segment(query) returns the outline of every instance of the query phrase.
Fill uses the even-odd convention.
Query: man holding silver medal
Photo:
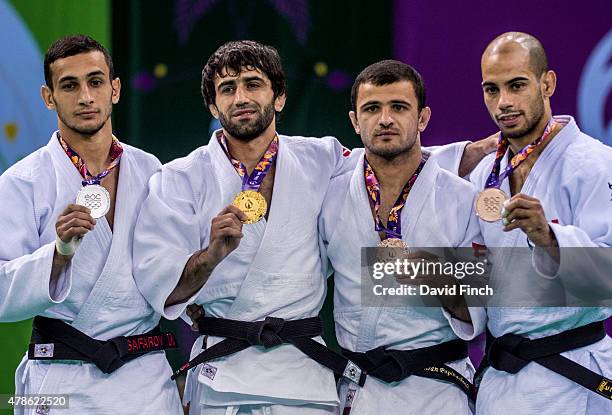
[[[473,212],[474,186],[439,166],[438,160],[455,172],[459,167],[459,158],[441,160],[435,151],[421,147],[421,136],[429,122],[431,111],[426,105],[425,85],[419,73],[410,66],[398,61],[386,60],[368,66],[357,77],[352,87],[350,119],[365,148],[352,151],[359,158],[355,168],[332,179],[322,209],[319,226],[323,247],[334,273],[334,313],[337,337],[345,355],[362,367],[370,376],[363,387],[344,379],[340,380],[339,393],[344,415],[395,413],[410,414],[471,414],[470,403],[474,398],[474,390],[470,383],[474,370],[468,358],[466,340],[472,339],[484,330],[485,314],[483,308],[469,308],[462,304],[452,304],[452,315],[446,308],[416,306],[416,301],[394,301],[388,297],[376,299],[369,293],[362,269],[362,247],[381,247],[390,254],[411,247],[459,247],[481,242],[479,227]],[[442,276],[428,275],[407,284],[434,283]],[[424,256],[426,252],[415,252],[403,257],[416,260]]]
[[[16,321],[34,317],[32,337],[28,352],[15,373],[16,394],[62,394],[70,397],[67,413],[126,414],[135,412],[182,413],[176,385],[168,379],[171,371],[163,350],[177,345],[171,333],[161,333],[157,327],[160,317],[148,304],[135,285],[132,274],[131,247],[134,225],[138,208],[145,195],[148,178],[160,165],[156,157],[123,143],[113,136],[111,120],[112,106],[119,101],[121,84],[114,74],[112,61],[108,51],[94,39],[80,35],[61,38],[52,44],[46,53],[44,65],[46,84],[40,90],[46,107],[57,112],[59,130],[52,135],[49,143],[9,168],[0,178],[0,228],[7,237],[0,247],[0,321]],[[47,413],[48,408],[32,408],[38,413]]]
[[[556,74],[549,69],[544,48],[535,37],[518,31],[499,35],[488,45],[481,59],[483,98],[492,118],[500,130],[497,154],[485,157],[469,178],[481,191],[476,203],[476,209],[485,243],[494,255],[495,261],[508,261],[520,247],[528,253],[528,261],[511,261],[512,275],[505,283],[517,285],[518,278],[527,280],[526,290],[557,281],[570,295],[574,289],[597,292],[610,299],[610,256],[603,249],[612,245],[612,206],[608,198],[607,185],[611,181],[612,149],[581,132],[572,116],[553,116],[550,101],[556,87]],[[476,414],[562,414],[597,414],[612,413],[612,393],[608,385],[612,384],[612,341],[605,333],[602,321],[612,315],[612,309],[603,307],[545,307],[538,304],[528,307],[488,307],[487,353],[476,406]],[[588,273],[576,274],[572,267],[575,263],[596,264]],[[584,252],[581,257],[572,259],[572,251],[568,247],[601,247]]]

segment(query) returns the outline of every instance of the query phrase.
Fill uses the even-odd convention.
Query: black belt
[[[330,369],[335,373],[353,381],[361,386],[365,383],[366,375],[357,365],[313,339],[322,334],[323,330],[321,320],[317,317],[288,321],[281,318],[267,317],[263,321],[249,322],[201,316],[197,321],[200,334],[226,338],[225,339],[205,350],[184,365],[173,374],[173,379],[202,363],[238,352],[252,346],[262,346],[267,349],[283,344],[291,344],[315,361]]]
[[[561,355],[561,353],[589,345],[603,339],[606,335],[603,323],[600,321],[553,335],[532,340],[515,334],[505,334],[500,337],[495,338],[487,331],[487,343],[485,356],[478,370],[479,375],[489,366],[501,371],[513,374],[517,373],[530,362],[535,362],[564,377],[608,399],[612,399],[612,380],[594,372]]]
[[[354,362],[370,375],[389,383],[400,381],[412,375],[451,382],[462,390],[471,400],[475,399],[475,390],[471,382],[458,372],[444,363],[466,358],[468,354],[468,348],[467,343],[461,340],[453,340],[437,345],[411,350],[397,350],[380,347],[361,353],[342,349],[343,354]]]
[[[104,341],[94,339],[85,334],[68,324],[60,320],[37,316],[33,320],[32,334],[28,352],[28,359],[35,360],[76,360],[94,363],[103,373],[109,374],[121,367],[126,363],[147,353],[177,347],[174,334],[166,332],[160,332],[159,327],[147,333],[133,336],[120,336]]]

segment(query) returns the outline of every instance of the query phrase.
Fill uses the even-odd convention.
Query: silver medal
[[[81,188],[77,195],[76,204],[84,206],[90,209],[91,215],[95,220],[105,215],[109,210],[111,201],[109,192],[102,186],[95,184],[93,185],[88,185]]]

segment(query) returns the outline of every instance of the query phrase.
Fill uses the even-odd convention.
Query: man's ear
[[[219,113],[218,109],[215,104],[210,104],[208,107],[210,111],[214,118],[219,119]]]
[[[40,91],[41,97],[43,101],[45,106],[50,110],[55,110],[55,104],[53,98],[51,89],[46,85],[42,85]]]
[[[349,111],[349,114],[348,114],[356,134],[360,135],[361,130],[357,119],[355,111]]]
[[[113,104],[117,104],[119,102],[121,89],[121,82],[119,78],[117,77],[111,81],[112,89],[112,102]]]
[[[421,111],[419,115],[418,127],[418,131],[422,133],[423,132],[424,132],[426,128],[431,117],[431,111],[430,107],[425,106]]]
[[[280,113],[283,109],[285,105],[286,101],[286,95],[284,94],[280,95],[274,100],[274,106],[275,112]]]
[[[555,93],[557,79],[555,71],[550,70],[543,74],[542,77],[541,82],[542,94],[544,97],[549,98]]]

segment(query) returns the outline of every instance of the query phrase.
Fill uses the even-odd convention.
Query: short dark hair
[[[254,41],[248,40],[243,40],[239,41],[232,41],[224,44],[215,51],[208,60],[202,71],[201,91],[204,101],[207,106],[215,103],[216,94],[214,82],[215,75],[221,75],[224,70],[233,76],[239,74],[242,68],[257,69],[266,75],[271,81],[274,98],[286,94],[286,80],[280,57],[276,49],[272,46],[264,45]]]
[[[402,81],[407,81],[411,82],[414,88],[417,99],[418,111],[425,107],[426,101],[426,92],[424,83],[420,74],[411,66],[396,60],[384,60],[375,63],[367,67],[357,76],[352,87],[351,94],[351,106],[353,111],[356,111],[356,107],[359,85],[366,83],[371,83],[377,86],[380,86]]]
[[[112,59],[107,49],[94,39],[85,35],[69,35],[56,40],[49,48],[46,53],[44,59],[44,73],[46,85],[53,90],[52,75],[50,65],[57,60],[76,55],[93,51],[98,51],[103,54],[109,70],[110,80],[114,79],[114,69]]]

